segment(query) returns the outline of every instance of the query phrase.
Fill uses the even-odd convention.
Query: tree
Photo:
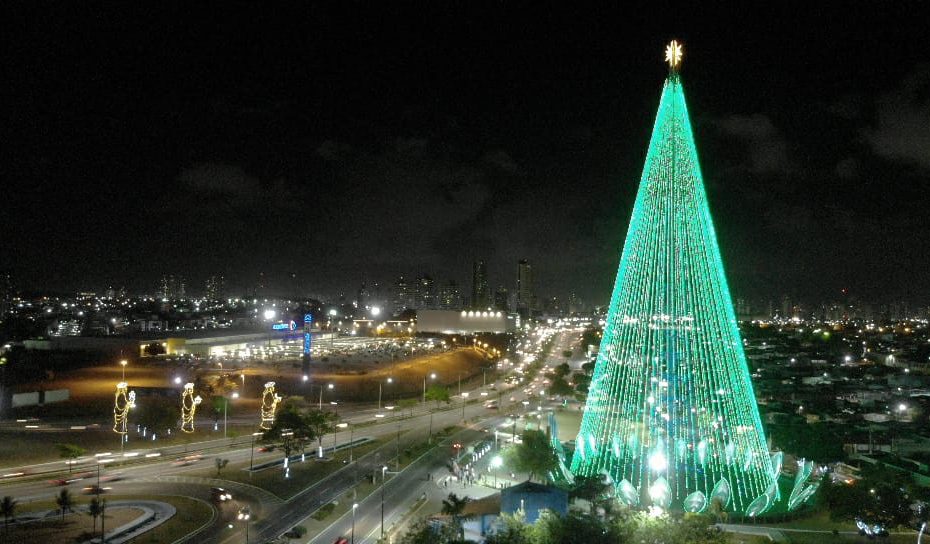
[[[607,491],[608,485],[601,474],[590,476],[579,475],[575,477],[574,483],[569,493],[570,500],[580,499],[587,500],[590,505],[590,510],[592,514],[594,513],[598,502]]]
[[[332,412],[328,412],[317,410],[311,410],[307,415],[307,423],[312,430],[312,435],[317,438],[319,447],[322,448],[322,440],[324,435],[334,430],[338,418],[336,414]]]
[[[455,526],[461,536],[464,537],[464,528],[461,522],[471,517],[463,513],[466,506],[472,500],[467,496],[459,497],[454,493],[450,493],[446,499],[443,499],[441,513],[447,515],[451,516],[453,525]]]
[[[222,459],[218,457],[215,460],[215,465],[217,473],[217,477],[219,477],[221,473],[222,469],[226,467],[229,462],[229,459]]]
[[[410,410],[410,414],[412,417],[413,408],[416,406],[417,402],[415,399],[409,398],[407,399],[402,399],[396,403],[399,410],[403,410],[408,409]]]
[[[93,529],[92,534],[96,533],[96,522],[97,518],[103,514],[103,510],[101,502],[99,498],[95,496],[91,500],[88,506],[88,513],[93,519]]]
[[[499,519],[499,525],[497,530],[488,534],[485,540],[485,544],[534,544],[535,540],[532,527],[526,524],[525,519],[519,514],[511,516],[503,512]]]
[[[59,452],[61,458],[67,459],[71,461],[80,457],[86,453],[86,450],[76,445],[60,443],[55,445]],[[69,473],[72,471],[73,463],[69,462],[68,464],[69,468]]]
[[[552,378],[548,389],[549,395],[562,397],[570,395],[574,393],[574,390],[562,376],[557,375]]]
[[[558,467],[558,458],[550,446],[548,439],[543,432],[536,430],[525,430],[522,435],[522,443],[514,446],[506,450],[505,454],[508,465],[516,472],[525,472],[529,474],[529,479],[533,480],[536,475],[544,476]]]
[[[73,505],[73,499],[69,490],[67,489],[62,489],[56,498],[56,503],[60,510],[62,521],[66,512],[71,512]]]
[[[541,544],[574,544],[632,542],[632,540],[621,540],[618,527],[596,516],[576,511],[571,511],[562,517],[548,512],[541,515],[537,523],[539,533],[537,541]]]
[[[4,519],[4,530],[7,531],[9,520],[12,519],[15,521],[15,513],[17,505],[17,501],[10,496],[4,496],[0,504],[0,515],[2,515]]]
[[[285,456],[290,457],[292,452],[298,450],[303,451],[307,444],[315,438],[319,439],[322,446],[322,438],[325,433],[332,429],[332,425],[335,420],[335,414],[328,412],[321,412],[317,409],[304,413],[291,401],[287,401],[276,416],[273,426],[263,434],[262,441],[270,442],[282,439],[282,448],[285,452]]]
[[[717,523],[726,522],[728,518],[728,514],[725,509],[724,505],[719,497],[714,497],[711,501],[709,507],[709,513],[713,516]]]
[[[435,527],[426,519],[422,519],[417,522],[401,537],[397,540],[397,544],[456,544],[461,542],[458,531],[453,526],[445,526]]]
[[[300,539],[304,537],[308,532],[307,528],[301,525],[299,525],[294,527],[283,536],[289,539]]]
[[[433,384],[426,390],[426,399],[436,401],[437,407],[440,402],[450,403],[450,395],[447,387],[437,384]]]

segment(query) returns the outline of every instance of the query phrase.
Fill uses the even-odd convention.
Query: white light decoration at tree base
[[[268,430],[272,428],[275,420],[276,408],[282,398],[275,392],[275,382],[266,382],[262,397],[261,416],[261,423],[259,427],[264,430]]]
[[[202,402],[202,398],[198,395],[194,396],[194,383],[186,383],[182,392],[181,405],[181,421],[182,419],[181,430],[188,433],[194,433],[194,419],[197,407]]]
[[[125,382],[119,382],[116,387],[113,415],[114,419],[113,431],[124,436],[127,432],[127,426],[129,410],[135,407],[135,391],[128,391],[128,384]]]

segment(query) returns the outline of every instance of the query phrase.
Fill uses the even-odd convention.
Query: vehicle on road
[[[179,458],[173,462],[173,466],[188,466],[197,462],[202,458],[202,455],[197,454],[193,455],[189,455],[184,457]]]
[[[86,495],[97,495],[105,493],[113,489],[109,487],[103,487],[95,485],[91,485],[83,488],[82,493]]]
[[[336,544],[349,544],[349,540],[345,537],[340,537],[333,543]]]
[[[217,487],[212,487],[211,490],[211,497],[214,502],[223,502],[228,501],[233,499],[232,493],[223,488]]]

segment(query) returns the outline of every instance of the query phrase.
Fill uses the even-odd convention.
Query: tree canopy
[[[505,451],[505,460],[511,471],[528,473],[531,480],[540,475],[544,480],[550,471],[554,471],[558,465],[557,456],[550,446],[548,438],[543,432],[536,430],[525,430],[522,435],[522,443],[511,447]]]

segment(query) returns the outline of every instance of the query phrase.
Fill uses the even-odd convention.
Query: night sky
[[[811,9],[801,2],[769,12],[748,12],[744,4],[701,3],[695,12],[634,7],[618,2],[560,10],[532,2],[341,2],[286,11],[263,4],[219,4],[190,13],[192,2],[108,12],[90,3],[25,3],[4,9],[2,195],[0,269],[11,270],[20,288],[60,291],[121,286],[150,293],[162,274],[183,274],[196,293],[209,274],[224,274],[232,292],[249,290],[263,271],[273,292],[291,293],[289,275],[297,271],[304,292],[321,295],[355,292],[357,284],[425,273],[470,287],[471,259],[486,259],[492,286],[513,286],[518,258],[534,262],[540,293],[564,296],[573,290],[590,302],[603,303],[609,297],[664,78],[663,48],[672,37],[685,43],[683,77],[707,188],[733,295],[778,299],[784,294],[815,301],[838,298],[841,287],[870,301],[904,298],[926,305],[930,291],[930,83],[925,3],[845,3],[848,7]]]

